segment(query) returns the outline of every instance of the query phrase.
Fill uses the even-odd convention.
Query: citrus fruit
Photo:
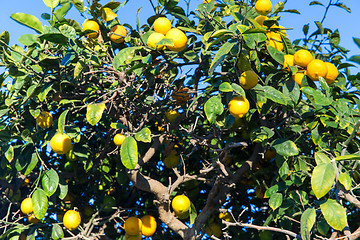
[[[170,123],[174,122],[175,120],[180,114],[178,111],[172,109],[168,111],[165,114],[166,117]]]
[[[294,57],[294,64],[305,68],[313,59],[313,57],[311,53],[308,50],[302,49],[295,52]]]
[[[290,71],[290,67],[289,69],[290,66],[294,66],[294,57],[295,56],[291,55],[286,54],[284,57],[284,63],[283,68],[288,71]]]
[[[327,62],[325,62],[326,65],[328,70],[326,75],[325,78],[326,82],[329,84],[333,83],[337,77],[338,75],[338,70],[334,64]]]
[[[110,40],[115,43],[120,43],[124,42],[125,38],[127,34],[127,30],[121,25],[116,25],[111,28],[110,36]]]
[[[167,33],[172,27],[170,20],[169,20],[165,17],[160,17],[155,20],[153,25],[154,27],[154,31],[161,34],[166,35]]]
[[[184,32],[177,28],[171,28],[166,34],[166,38],[173,40],[173,46],[167,46],[168,49],[177,52],[179,52],[185,49],[188,39]]]
[[[40,220],[36,218],[34,214],[32,214],[28,216],[27,219],[30,223],[36,223],[40,222]]]
[[[216,8],[216,4],[217,4],[215,0],[203,0],[203,3],[209,3],[213,1],[215,2],[215,4],[211,11],[211,13],[215,11],[217,7]]]
[[[92,20],[86,20],[83,25],[83,29],[82,29],[83,31],[90,30],[95,31],[87,34],[85,35],[90,38],[96,38],[98,36],[99,28],[100,30],[98,23],[96,21]]]
[[[107,195],[106,195],[103,200],[103,203],[100,205],[103,207],[103,211],[107,212],[111,212],[116,205],[116,201],[115,197]]]
[[[76,211],[72,210],[68,210],[64,215],[63,220],[64,225],[67,229],[72,230],[73,230],[77,229],[81,222],[81,218],[79,213]]]
[[[173,91],[172,95],[172,99],[175,100],[177,104],[181,105],[185,103],[189,100],[191,96],[189,92],[188,93],[189,89],[185,87],[183,88],[181,88],[175,91]]]
[[[168,168],[174,168],[178,166],[180,162],[180,157],[178,153],[174,150],[173,150],[165,157],[164,162],[165,166]]]
[[[152,33],[149,37],[147,41],[147,45],[151,48],[157,50],[162,50],[164,49],[164,45],[156,45],[156,43],[160,42],[164,37],[165,39],[165,35],[161,33],[153,32],[155,33]]]
[[[260,24],[263,28],[264,26],[264,21],[268,19],[268,17],[266,16],[260,15],[256,17],[255,20],[255,21],[259,23],[259,26]]]
[[[20,208],[22,212],[22,213],[26,214],[26,215],[31,213],[33,212],[32,199],[33,198],[25,198],[22,202]]]
[[[273,29],[276,33],[279,33],[284,36],[288,35],[287,34],[286,31],[284,27],[279,25],[280,26],[274,25],[269,28]]]
[[[232,216],[230,212],[221,213],[223,212],[219,213],[219,219],[223,220],[227,222],[234,222],[233,216]]]
[[[142,234],[140,233],[136,235],[130,235],[126,233],[125,236],[125,240],[141,240],[142,238]]]
[[[122,134],[116,134],[113,139],[114,144],[117,146],[121,146],[126,137]]]
[[[228,105],[229,110],[230,114],[236,118],[240,118],[244,117],[249,110],[250,109],[250,105],[248,100],[244,97],[243,96],[239,96],[231,99]]]
[[[58,154],[66,154],[72,147],[72,143],[71,139],[67,134],[63,133],[56,133],[52,138],[50,142],[50,145],[53,151]]]
[[[299,71],[294,75],[292,75],[292,79],[299,85],[301,85],[303,77],[306,75],[306,71]]]
[[[157,223],[155,218],[153,216],[149,215],[146,215],[141,218],[142,225],[142,229],[141,231],[144,236],[148,237],[152,236],[155,232],[157,227]]]
[[[327,74],[328,68],[326,64],[321,60],[317,59],[313,59],[307,66],[307,76],[314,81],[318,81],[319,79],[319,77],[321,77],[325,78],[326,74]]]
[[[218,238],[220,238],[222,236],[222,232],[221,228],[217,223],[213,222],[212,222],[208,224],[209,225],[205,227],[205,230],[208,236],[214,236]]]
[[[272,4],[270,0],[257,0],[257,2],[255,4],[255,9],[258,14],[262,15],[266,15],[270,13],[272,9]]]
[[[188,197],[184,195],[177,195],[172,201],[172,207],[174,211],[176,216],[177,216],[181,219],[188,217],[189,215],[191,203]]]
[[[125,221],[124,226],[125,232],[129,235],[139,235],[137,234],[141,233],[142,228],[142,224],[141,219],[140,219],[136,217],[130,217]]]
[[[117,14],[112,11],[112,9],[106,7],[104,8],[103,9],[105,16],[105,21],[110,21],[116,18],[117,16]]]
[[[240,81],[241,86],[245,89],[250,89],[256,86],[258,82],[258,78],[257,74],[253,71],[251,70],[247,70],[241,74]]]
[[[52,125],[53,121],[53,117],[52,116],[49,112],[46,111],[42,111],[38,117],[37,116],[36,121],[39,127],[44,128],[48,128]]]
[[[280,34],[275,32],[269,32],[267,33],[268,41],[269,39],[268,45],[277,49],[277,50],[282,51],[284,47],[283,46],[282,40]]]

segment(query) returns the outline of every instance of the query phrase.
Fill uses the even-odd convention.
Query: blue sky
[[[360,33],[358,25],[360,13],[360,1],[356,0],[342,0],[353,12],[349,14],[345,10],[335,7],[330,8],[327,18],[324,23],[324,27],[332,29],[339,29],[341,38],[341,45],[346,48],[352,50],[349,56],[358,54],[359,50],[352,40],[352,36],[360,38]],[[31,14],[41,19],[41,13],[50,13],[50,9],[46,7],[42,0],[12,0],[8,1],[2,0],[0,11],[0,32],[6,30],[10,32],[11,44],[18,43],[17,39],[23,34],[28,33],[35,33],[32,30],[18,24],[10,18],[12,13],[21,12]],[[309,6],[310,0],[288,0],[285,9],[296,9],[302,13],[300,15],[288,13],[282,13],[280,24],[285,27],[294,29],[287,32],[292,41],[302,36],[302,28],[304,24],[310,24],[310,32],[316,30],[314,21],[320,21],[324,12],[324,8],[319,6]],[[136,23],[136,12],[139,7],[143,7],[140,11],[140,24],[146,23],[146,19],[154,13],[148,0],[130,0],[128,4],[123,8],[119,10],[118,15],[119,20],[123,23],[128,22],[134,27]],[[76,9],[72,8],[68,17],[76,20],[82,23],[84,18],[80,17]],[[202,0],[192,0],[191,3],[193,10]],[[326,5],[330,0],[318,0]],[[103,0],[99,2],[105,4],[111,0]],[[273,6],[280,0],[272,0]],[[184,5],[185,0],[179,0],[180,4]],[[43,24],[47,24],[46,21],[42,20]],[[157,0],[152,1],[157,2]]]

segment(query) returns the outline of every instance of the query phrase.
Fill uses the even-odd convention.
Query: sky
[[[328,16],[322,25],[333,30],[339,29],[341,40],[340,45],[350,50],[349,56],[359,54],[360,49],[354,44],[352,37],[360,38],[360,29],[357,25],[360,19],[360,0],[341,0],[352,10],[351,14],[342,9],[337,7],[333,7],[329,9]],[[12,13],[21,12],[31,14],[39,18],[45,24],[49,24],[40,18],[42,13],[50,13],[50,9],[46,7],[42,0],[0,0],[1,4],[0,11],[0,32],[7,30],[10,34],[10,38],[11,44],[19,44],[18,39],[22,34],[31,33],[35,33],[34,31],[17,23],[9,17]],[[279,24],[287,28],[294,28],[287,31],[290,39],[292,41],[303,36],[302,29],[304,24],[310,24],[309,34],[317,29],[313,21],[320,21],[326,8],[319,6],[309,6],[310,0],[288,0],[284,9],[297,9],[301,14],[283,13]],[[145,24],[148,17],[154,14],[153,10],[148,0],[129,0],[125,7],[120,9],[118,13],[118,17],[121,23],[129,23],[134,27],[136,24],[136,13],[138,8],[143,7],[140,11],[140,25]],[[66,17],[74,19],[82,23],[85,19],[79,16],[78,11],[73,7],[70,12]],[[191,6],[194,10],[203,0],[191,0]],[[317,0],[326,5],[331,0]],[[112,0],[101,0],[100,3],[104,5]],[[271,0],[274,6],[280,0]],[[184,5],[185,0],[179,0],[179,4]],[[157,0],[152,1],[157,3]]]

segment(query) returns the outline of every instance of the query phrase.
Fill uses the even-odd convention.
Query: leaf
[[[21,36],[18,40],[20,43],[26,46],[29,46],[35,43],[36,43],[37,39],[37,36],[33,34],[25,34]]]
[[[110,125],[111,128],[116,129],[126,129],[128,128],[124,125],[120,123],[118,123],[112,122]]]
[[[224,82],[219,86],[219,90],[222,92],[232,92],[233,90],[233,89],[229,82]]]
[[[351,56],[349,59],[349,61],[350,61],[360,64],[360,55],[353,55],[355,56]]]
[[[195,221],[197,217],[197,212],[195,207],[193,203],[191,201],[190,210],[190,224],[194,224]]]
[[[62,177],[59,181],[58,189],[59,191],[58,197],[62,200],[67,196],[68,192],[68,184],[67,184],[65,179],[63,178]]]
[[[222,114],[224,109],[223,105],[221,101],[221,96],[219,95],[215,95],[217,96],[213,96],[209,99],[207,101],[204,106],[204,110],[207,118],[208,120],[211,124],[215,122],[217,116]]]
[[[42,177],[42,186],[45,192],[48,197],[52,196],[56,191],[59,183],[59,177],[57,173],[54,169],[52,169],[45,172]]]
[[[120,152],[121,160],[124,166],[129,169],[134,169],[138,163],[138,149],[136,140],[133,137],[129,136],[128,138],[127,136],[121,146]]]
[[[57,5],[58,7],[60,0],[43,0],[43,1],[47,7],[52,8],[50,9],[54,9]]]
[[[346,209],[334,200],[330,199],[329,198],[326,202],[320,205],[321,211],[325,219],[330,226],[336,230],[341,231],[345,228],[347,224],[347,220]]]
[[[309,6],[310,4],[310,6],[313,5],[318,5],[325,6],[323,4],[317,1],[314,1],[310,2]]]
[[[61,33],[47,33],[45,34],[39,35],[39,39],[43,41],[45,40],[53,43],[62,44],[67,44],[67,37],[65,36]]]
[[[354,160],[360,160],[360,155],[356,154],[351,154],[349,155],[345,155],[336,157],[335,160],[338,161]]]
[[[103,113],[105,109],[105,103],[99,103],[97,104],[92,104],[88,105],[87,109],[86,118],[89,123],[93,126],[101,120]]]
[[[128,48],[124,48],[121,50],[119,52],[114,58],[112,63],[114,68],[115,69],[117,70],[123,63],[131,57],[132,58],[135,51],[141,47],[126,47]]]
[[[235,92],[241,96],[246,96],[244,89],[239,85],[235,83],[232,83],[231,86]]]
[[[315,155],[315,160],[317,164],[318,165],[322,163],[331,163],[331,159],[323,152],[316,152]]]
[[[353,37],[354,42],[358,47],[359,49],[360,47],[360,38],[357,38]]]
[[[39,94],[38,95],[39,100],[42,102],[45,100],[47,95],[50,91],[51,90],[52,90],[53,83],[49,84],[45,84],[42,88]]]
[[[38,188],[35,191],[32,195],[33,209],[35,216],[38,219],[42,219],[45,215],[47,211],[48,203],[48,199],[46,194],[43,190]]]
[[[43,28],[42,24],[39,19],[32,15],[27,14],[23,13],[15,13],[11,15],[11,18],[21,24],[31,28],[35,30],[36,32],[41,33],[43,32]]]
[[[64,233],[60,225],[58,224],[53,224],[51,235],[51,238],[56,240],[59,239],[63,238],[64,237]]]
[[[321,23],[317,21],[315,21],[315,23],[317,26],[321,35],[325,34],[324,33],[324,29]]]
[[[11,145],[9,145],[5,153],[5,156],[9,163],[11,163],[14,158],[14,147]]]
[[[301,216],[300,225],[301,223],[301,236],[303,240],[311,240],[310,235],[311,237],[311,230],[313,227],[316,220],[316,213],[314,208],[309,208],[305,210]]]
[[[303,26],[303,32],[305,36],[308,34],[309,26],[309,24],[307,24]]]
[[[84,0],[72,0],[73,5],[74,3],[75,8],[77,8],[81,13],[84,12],[83,1]]]
[[[36,166],[38,162],[38,157],[36,153],[34,153],[36,152],[32,153],[32,155],[30,163],[28,164],[24,173],[24,175],[27,175],[31,173]]]
[[[65,132],[66,118],[69,111],[70,110],[65,110],[60,116],[58,120],[58,130],[60,133],[64,133]]]
[[[274,211],[281,206],[282,202],[283,202],[283,198],[281,193],[275,193],[273,194],[272,194],[269,200],[269,205],[272,209]]]
[[[75,79],[79,79],[80,75],[83,71],[86,66],[86,65],[84,61],[85,60],[80,59],[76,64],[75,66],[74,73],[74,77]]]
[[[290,140],[284,139],[276,139],[276,140],[272,142],[271,146],[276,150],[277,154],[284,156],[295,156],[299,154],[299,150],[294,142]]]
[[[322,197],[328,193],[332,186],[334,182],[336,173],[335,170],[334,166],[330,163],[322,163],[317,166],[314,169],[312,173],[311,180],[311,186],[313,190],[315,195],[318,199]]]
[[[216,67],[225,59],[227,55],[235,45],[237,43],[235,42],[227,42],[223,44],[216,54],[214,58],[211,63],[209,70],[209,75],[210,77],[213,73]]]
[[[270,129],[266,127],[262,126],[260,128],[256,129],[251,133],[250,138],[252,142],[260,143],[265,141],[266,140],[271,138],[274,134],[274,132]]]
[[[347,173],[342,173],[340,174],[338,179],[341,184],[343,185],[346,190],[350,190],[351,188],[352,180],[349,174]]]
[[[281,178],[281,179],[285,180],[288,177],[289,173],[289,167],[287,162],[285,160],[282,165],[279,169],[279,174]]]
[[[267,47],[268,51],[272,58],[280,64],[283,65],[284,63],[284,53],[271,46],[267,45]]]
[[[285,98],[284,94],[274,88],[270,86],[263,86],[264,92],[265,97],[273,101],[274,102],[278,103],[282,105],[286,105],[287,103],[286,96]]]
[[[148,127],[144,128],[139,132],[135,134],[135,138],[137,141],[141,141],[146,143],[150,143],[151,141],[151,131]]]
[[[334,5],[345,10],[349,13],[351,13],[351,9],[346,6],[345,4],[341,3],[335,3]]]

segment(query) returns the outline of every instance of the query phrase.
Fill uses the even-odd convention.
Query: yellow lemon
[[[263,27],[264,27],[264,21],[268,19],[268,17],[266,16],[260,15],[256,17],[255,20],[257,22]]]
[[[309,63],[313,60],[313,56],[312,55],[308,50],[302,49],[300,50],[298,50],[294,55],[294,64],[302,67],[306,68]]]
[[[153,216],[149,215],[146,215],[141,218],[142,225],[142,229],[141,231],[143,235],[147,237],[151,237],[155,232],[157,227],[157,223],[155,218]]]
[[[166,38],[173,40],[173,46],[167,46],[168,49],[177,52],[179,52],[185,49],[188,39],[184,32],[177,28],[171,28],[166,34]]]
[[[225,221],[228,222],[234,222],[234,220],[230,212],[226,212],[224,213],[219,213],[219,217],[220,219]]]
[[[280,34],[275,32],[269,32],[268,34],[267,32],[268,41],[269,39],[268,45],[275,48],[280,51],[282,51],[284,47],[283,46],[282,40]]]
[[[165,17],[160,17],[155,20],[153,25],[154,27],[154,31],[161,34],[166,35],[167,33],[172,27],[170,20],[169,20]]]
[[[99,25],[96,21],[92,20],[86,20],[83,25],[83,29],[82,29],[83,31],[90,30],[91,30],[95,32],[88,33],[86,36],[90,38],[95,38],[99,35],[98,34],[100,28]]]
[[[328,68],[326,64],[321,60],[317,59],[313,59],[307,66],[307,76],[314,81],[318,81],[319,79],[319,77],[321,77],[325,78],[326,74],[327,74]]]
[[[170,123],[174,122],[175,120],[180,114],[178,111],[172,109],[168,111],[165,114],[166,117]]]
[[[325,77],[326,82],[329,84],[333,83],[337,77],[338,75],[338,70],[334,64],[327,62],[325,62],[325,63],[327,67],[327,71],[328,69],[327,73]]]
[[[164,162],[165,166],[168,168],[174,168],[178,166],[180,162],[180,157],[178,153],[174,150],[173,150],[165,157]]]
[[[22,212],[23,213],[27,215],[33,212],[32,199],[33,198],[25,198],[22,202],[20,208]]]
[[[141,233],[142,227],[142,223],[141,219],[140,219],[136,217],[130,217],[125,221],[124,226],[125,232],[129,235],[139,235],[137,234]]]
[[[67,210],[63,217],[63,222],[65,227],[70,230],[74,230],[77,229],[81,222],[81,218],[79,213],[77,211],[71,210]]]
[[[288,55],[288,54],[284,56],[284,62],[283,69],[284,69],[288,71],[290,71],[290,67],[289,69],[290,66],[294,66],[294,56],[292,55]]]
[[[110,40],[115,43],[120,43],[124,42],[125,38],[127,34],[127,30],[121,25],[116,25],[111,28],[110,36]]]
[[[46,111],[42,111],[38,117],[37,116],[36,121],[39,127],[44,128],[48,128],[52,125],[53,121],[53,117],[50,113]]]
[[[248,100],[244,97],[243,96],[239,96],[231,99],[228,105],[229,110],[230,114],[236,118],[240,118],[244,117],[249,110],[250,109],[250,105]]]
[[[36,218],[34,214],[32,214],[28,216],[27,219],[30,223],[36,223],[40,222],[40,220]]]
[[[121,146],[126,137],[122,134],[116,134],[114,137],[113,142],[114,142],[116,146]]]
[[[258,78],[257,74],[253,71],[251,70],[247,70],[241,74],[240,81],[241,86],[245,89],[251,89],[256,86],[258,82]]]
[[[162,50],[164,49],[164,45],[155,45],[159,42],[164,38],[165,38],[165,35],[161,33],[153,32],[155,33],[152,33],[149,37],[147,41],[147,45],[151,48],[157,50]]]
[[[292,75],[292,79],[300,86],[302,82],[303,77],[306,75],[306,71],[299,71],[294,75]]]
[[[177,195],[172,201],[172,207],[174,211],[176,216],[177,216],[181,219],[185,218],[189,215],[191,203],[188,197],[184,195]]]
[[[50,145],[53,151],[58,154],[66,154],[72,147],[72,143],[71,139],[67,134],[63,133],[56,133],[52,138],[50,142]]]
[[[257,0],[257,2],[255,4],[255,10],[256,10],[258,14],[262,15],[266,15],[270,13],[272,9],[272,4],[270,0]]]

